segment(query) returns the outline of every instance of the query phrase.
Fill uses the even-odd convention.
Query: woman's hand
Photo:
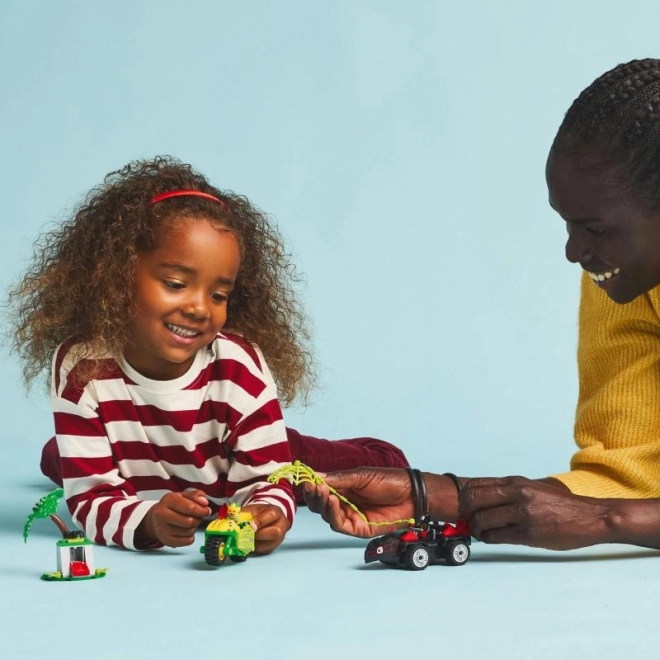
[[[372,522],[388,522],[410,518],[414,515],[410,479],[407,472],[403,469],[362,467],[357,469],[337,471],[323,475],[327,484],[356,506]],[[383,533],[383,528],[370,525],[355,511],[330,492],[327,486],[305,484],[304,489],[305,500],[310,510],[320,514],[334,531],[353,536],[366,538]]]
[[[251,523],[255,533],[255,554],[267,554],[271,552],[282,543],[286,533],[290,527],[290,523],[281,509],[275,505],[255,503],[243,506],[240,511],[252,513],[253,518]]]
[[[613,541],[610,501],[574,495],[559,481],[552,479],[536,481],[521,477],[479,478],[467,481],[459,494],[459,517],[467,520],[470,533],[476,538],[486,543],[498,544],[503,543],[524,545],[555,550],[568,550]]]
[[[200,490],[195,491],[175,492],[165,494],[158,503],[151,508],[141,523],[136,533],[136,547],[147,547],[156,541],[170,547],[179,547],[193,544],[195,539],[195,533],[205,517],[211,515],[211,510],[205,494]]]

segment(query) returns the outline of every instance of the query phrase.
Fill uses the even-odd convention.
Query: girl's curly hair
[[[23,373],[28,388],[36,377],[48,373],[53,354],[60,343],[69,338],[102,345],[117,355],[127,342],[130,322],[134,312],[135,272],[138,255],[154,248],[157,228],[179,216],[204,218],[232,230],[239,240],[242,254],[240,271],[228,304],[226,330],[237,333],[259,346],[276,380],[282,405],[289,405],[297,398],[305,401],[315,379],[307,319],[296,298],[294,288],[301,279],[284,248],[281,236],[265,215],[244,197],[214,187],[189,165],[165,155],[151,160],[137,160],[106,176],[103,184],[93,189],[69,219],[41,235],[35,243],[32,261],[19,282],[8,294],[13,323],[12,348],[24,362]],[[178,189],[190,189],[208,193],[222,200],[223,204],[194,196],[179,196],[153,206],[149,201],[157,194]]]

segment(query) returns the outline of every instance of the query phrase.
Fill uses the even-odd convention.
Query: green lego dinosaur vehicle
[[[218,513],[218,518],[209,523],[205,531],[205,543],[199,550],[204,555],[206,563],[211,566],[220,566],[225,563],[227,558],[235,562],[244,562],[250,553],[254,551],[255,546],[254,542],[255,534],[251,525],[252,515],[247,512],[242,512],[239,505],[233,503],[221,507]]]

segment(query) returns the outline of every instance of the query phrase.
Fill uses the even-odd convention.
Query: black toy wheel
[[[406,549],[404,557],[404,565],[407,570],[423,570],[428,566],[430,559],[428,551],[423,545],[415,545]]]
[[[230,560],[237,563],[241,563],[246,561],[247,559],[247,555],[240,556],[238,555],[230,555]]]
[[[470,556],[470,546],[464,541],[450,541],[447,545],[443,553],[444,558],[449,565],[458,566],[465,564],[468,560]]]
[[[219,537],[209,537],[206,542],[205,547],[205,560],[208,565],[213,566],[221,566],[225,562],[227,557],[224,551],[225,549],[225,543],[223,539]]]

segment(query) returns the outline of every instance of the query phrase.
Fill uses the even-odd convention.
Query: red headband
[[[222,200],[210,194],[201,191],[193,190],[173,190],[175,191],[170,191],[159,194],[153,197],[150,201],[152,205],[169,198],[183,196],[195,196],[200,197],[214,201],[226,208],[226,206]]]

